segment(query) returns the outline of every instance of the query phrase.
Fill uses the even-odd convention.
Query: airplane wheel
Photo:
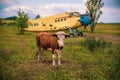
[[[74,37],[74,33],[70,33],[70,37],[74,38],[72,37]]]
[[[83,36],[83,33],[82,32],[78,32],[78,36]]]

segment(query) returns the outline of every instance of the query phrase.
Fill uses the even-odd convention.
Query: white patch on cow
[[[57,65],[55,63],[56,54],[54,54],[52,55],[53,59],[53,66]]]
[[[63,47],[64,46],[64,42],[65,36],[62,31],[62,33],[58,32],[60,33],[57,33],[57,36],[59,40],[58,41],[59,47]]]
[[[64,45],[64,40],[58,40],[59,47],[63,47]]]
[[[39,54],[37,55],[38,63],[40,61],[40,57]]]
[[[62,50],[59,50],[58,57],[58,65],[61,65],[61,60]]]
[[[57,53],[58,61],[58,65],[61,65],[61,60],[62,50],[56,49],[55,48],[55,53]]]

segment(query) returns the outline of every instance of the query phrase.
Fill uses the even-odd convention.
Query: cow
[[[52,56],[53,60],[52,65],[55,66],[56,66],[56,61],[55,60],[57,55],[58,59],[58,65],[61,65],[61,60],[60,59],[62,54],[62,50],[64,46],[64,39],[69,37],[69,34],[68,36],[65,32],[61,31],[60,31],[54,34],[52,34],[48,32],[41,32],[36,35],[36,41],[38,50],[37,51],[36,56],[39,62],[40,60],[41,62],[42,58],[43,50],[51,50],[52,52]]]

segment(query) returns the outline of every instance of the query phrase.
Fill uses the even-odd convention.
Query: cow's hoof
[[[57,67],[56,63],[55,65],[54,63],[53,67]]]
[[[58,64],[60,66],[63,64],[60,64],[62,63]]]

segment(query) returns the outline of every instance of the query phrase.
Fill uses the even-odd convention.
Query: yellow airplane
[[[83,34],[83,33],[78,31],[77,28],[80,27],[84,26],[85,29],[86,27],[86,26],[90,24],[92,19],[90,15],[88,14],[81,14],[78,12],[64,12],[66,13],[57,14],[55,15],[42,18],[33,20],[31,19],[28,20],[28,25],[30,25],[26,28],[25,29],[25,30],[32,31],[51,31],[62,30],[69,29],[70,33],[70,36],[74,36],[74,34],[72,30],[72,29],[76,29],[75,30],[78,34],[78,36],[82,36]]]

